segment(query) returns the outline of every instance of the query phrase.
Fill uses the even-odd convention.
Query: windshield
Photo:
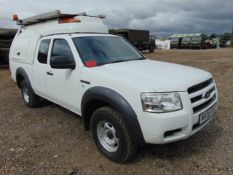
[[[73,41],[75,45],[77,50],[79,53],[81,58],[84,63],[87,61],[96,61],[97,65],[101,65],[119,62],[130,61],[136,60],[145,59],[142,54],[140,54],[137,50],[121,37],[105,36],[90,36],[86,37],[79,37],[73,38]]]

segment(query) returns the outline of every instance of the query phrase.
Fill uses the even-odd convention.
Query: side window
[[[56,56],[64,56],[68,57],[73,58],[73,55],[71,50],[67,41],[63,39],[55,39],[53,45],[51,56],[51,57]]]
[[[38,62],[43,64],[47,64],[48,50],[49,52],[50,39],[45,39],[41,41],[40,44],[38,54]]]

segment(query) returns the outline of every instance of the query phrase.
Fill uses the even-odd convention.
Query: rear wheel
[[[38,106],[38,105],[40,101],[40,97],[36,95],[31,87],[31,86],[28,81],[24,80],[21,83],[21,91],[24,103],[29,107],[34,107]]]
[[[111,160],[119,163],[123,163],[127,161],[135,154],[137,146],[133,141],[131,135],[130,135],[125,123],[122,118],[122,117],[118,112],[113,109],[109,107],[104,107],[95,111],[91,119],[91,125],[92,135],[96,144],[99,149],[105,156]]]

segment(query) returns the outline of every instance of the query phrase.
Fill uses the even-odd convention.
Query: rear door
[[[51,68],[50,63],[47,72],[47,82],[48,96],[49,94],[51,100],[75,112],[80,113],[80,69],[76,60],[75,59],[74,54],[75,50],[74,49],[72,50],[70,44],[71,46],[72,42],[70,38],[66,36],[62,36],[64,37],[54,38],[52,44],[50,58],[54,56],[61,56],[70,57],[75,60],[76,64],[76,68],[74,70],[70,69],[57,69]]]
[[[48,69],[48,65],[49,51],[51,40],[50,38],[40,39],[36,54],[36,59],[34,59],[33,72],[32,70],[33,74],[32,83],[34,91],[39,95],[45,97],[47,96],[46,75],[46,73]]]

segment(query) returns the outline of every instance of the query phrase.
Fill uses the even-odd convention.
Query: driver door
[[[56,69],[51,67],[50,62],[48,67],[47,74],[47,86],[49,98],[56,103],[61,105],[75,112],[79,113],[80,111],[80,99],[80,75],[78,70],[77,62],[74,57],[69,42],[73,42],[68,40],[70,39],[66,37],[61,37],[57,38],[54,38],[53,41],[50,55],[50,59],[54,56],[61,56],[73,58],[76,63],[76,67],[74,70],[70,69]]]

